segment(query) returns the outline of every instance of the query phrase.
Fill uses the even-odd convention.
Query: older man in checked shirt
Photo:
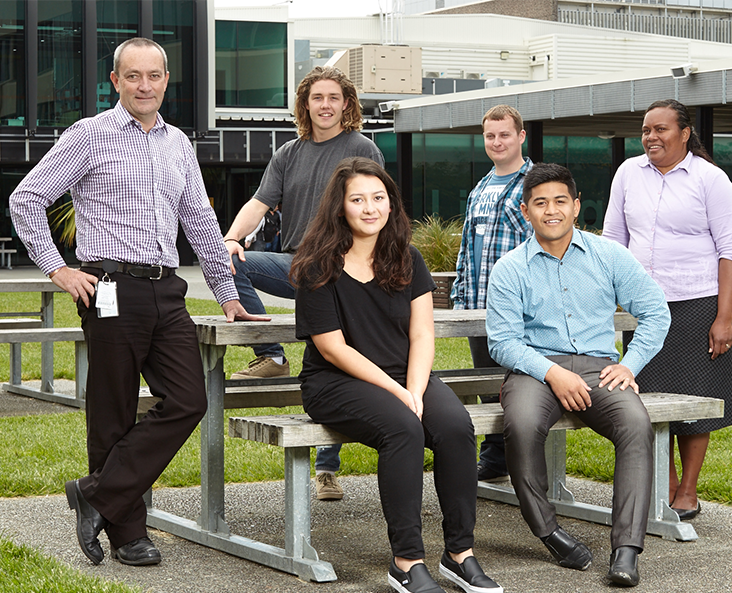
[[[97,536],[104,528],[109,538],[112,557],[128,565],[158,564],[162,557],[146,532],[146,506],[142,498],[205,414],[206,402],[203,371],[194,325],[185,307],[186,282],[174,274],[179,262],[175,245],[179,220],[200,260],[204,276],[229,321],[263,319],[248,315],[241,305],[228,266],[229,258],[190,143],[181,131],[165,122],[158,113],[168,81],[167,58],[159,44],[137,37],[117,47],[111,79],[121,97],[115,108],[73,124],[11,195],[10,204],[14,225],[34,262],[76,301],[88,347],[89,367],[87,386],[87,443],[90,475],[65,483],[69,505],[77,513],[77,535],[83,553],[96,565],[105,557]],[[76,211],[78,271],[68,267],[52,242],[45,209],[70,189]],[[135,422],[141,372],[153,394],[163,399],[139,423]]]

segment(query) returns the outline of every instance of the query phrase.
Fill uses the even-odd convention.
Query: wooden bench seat
[[[85,407],[85,402],[87,367],[87,353],[83,330],[79,328],[68,328],[40,327],[42,321],[33,319],[19,320],[18,324],[7,323],[16,320],[0,319],[0,343],[10,344],[10,378],[8,383],[3,384],[4,391],[11,393],[81,408]],[[25,343],[50,343],[67,341],[75,343],[75,372],[76,382],[75,395],[72,396],[53,392],[52,381],[48,390],[31,388],[22,385],[21,345]]]
[[[316,552],[310,545],[310,447],[349,442],[346,437],[312,421],[306,414],[274,416],[236,417],[229,418],[229,436],[281,447],[285,449],[285,549],[268,546],[265,555],[260,554],[258,562],[313,580],[336,580],[331,564],[319,560]],[[722,400],[675,394],[650,393],[641,395],[654,429],[654,473],[647,533],[684,541],[695,540],[697,536],[691,524],[682,522],[668,504],[669,456],[669,421],[722,417],[724,404]],[[574,414],[566,414],[550,431],[547,441],[547,457],[550,499],[557,509],[558,514],[611,525],[611,509],[577,502],[566,487],[566,430],[583,428],[583,424]],[[500,404],[467,405],[476,434],[497,434],[503,431],[503,414]],[[478,496],[513,504],[519,504],[511,487],[480,482]]]
[[[283,377],[281,378],[233,380],[226,381],[224,404],[225,409],[297,406],[302,404],[299,380],[295,377]],[[497,395],[505,373],[502,369],[459,369],[455,370],[434,371],[456,394],[464,404],[476,404],[479,395]],[[160,400],[153,396],[149,392],[141,391],[138,403],[138,415],[144,414]]]

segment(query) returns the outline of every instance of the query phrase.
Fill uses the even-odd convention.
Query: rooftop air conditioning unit
[[[334,55],[329,64],[348,72],[348,76],[360,93],[421,94],[422,88],[421,48],[414,48],[403,46],[364,45],[359,47],[347,49],[346,55]]]

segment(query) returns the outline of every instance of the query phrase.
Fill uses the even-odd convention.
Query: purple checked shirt
[[[177,268],[179,264],[176,242],[179,221],[199,258],[206,282],[220,304],[238,298],[229,267],[229,258],[215,214],[209,203],[198,163],[189,140],[179,129],[165,123],[159,114],[153,128],[147,134],[121,104],[117,103],[115,108],[75,123],[63,133],[58,142],[23,180],[10,197],[10,207],[15,228],[33,260],[46,275],[66,265],[52,240],[45,209],[69,190],[75,206],[77,234],[77,259],[90,262],[110,259],[123,262]]]

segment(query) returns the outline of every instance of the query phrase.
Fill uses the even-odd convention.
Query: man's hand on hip
[[[64,266],[50,274],[49,278],[58,286],[71,295],[75,304],[80,297],[87,308],[90,302],[89,297],[94,295],[98,278],[85,272]]]
[[[238,300],[233,300],[223,303],[222,308],[225,315],[227,324],[236,320],[241,321],[270,321],[271,317],[251,315],[247,312]]]
[[[556,364],[549,369],[544,379],[567,411],[584,411],[592,405],[591,399],[589,393],[591,390],[590,386],[583,380],[581,376]]]

